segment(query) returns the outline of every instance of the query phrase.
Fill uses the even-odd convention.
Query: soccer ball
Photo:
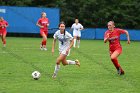
[[[41,75],[39,71],[34,71],[32,74],[32,76],[34,80],[38,80],[39,79]]]

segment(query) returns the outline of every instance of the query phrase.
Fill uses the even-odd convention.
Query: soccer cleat
[[[3,44],[3,47],[6,47],[6,44]]]
[[[77,66],[81,67],[80,66],[80,61],[76,59],[75,61]]]
[[[41,44],[40,46],[40,50],[43,50],[43,48]]]
[[[77,48],[80,48],[80,46],[77,46]]]
[[[43,50],[47,51],[47,48],[43,48]]]
[[[52,76],[53,80],[54,79],[56,78],[56,74],[55,72]]]
[[[124,72],[120,66],[117,70],[118,74],[120,75],[124,75]]]

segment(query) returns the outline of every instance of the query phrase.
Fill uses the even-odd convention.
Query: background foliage
[[[67,26],[71,26],[71,25],[74,21],[75,18],[79,18],[80,22],[85,26],[83,27],[106,27],[106,23],[110,20],[114,20],[116,22],[116,26],[124,28],[139,29],[140,29],[140,24],[139,26],[140,20],[140,0],[0,0],[0,5],[18,6],[22,6],[41,7],[47,7],[52,8],[50,7],[60,8],[61,10],[61,20],[63,20],[66,22]]]

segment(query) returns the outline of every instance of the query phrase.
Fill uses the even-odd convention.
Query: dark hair
[[[61,21],[58,26],[60,27],[61,24],[64,24],[65,26],[65,22],[63,21]],[[64,30],[64,37],[65,35],[65,28]]]
[[[65,26],[65,22],[63,21],[61,21],[58,26],[60,27],[61,24],[64,24]]]
[[[60,27],[61,24],[64,24],[65,26],[65,22],[63,21],[61,21],[58,26]],[[65,38],[65,28],[64,30],[64,40]],[[64,42],[62,40],[61,44],[63,45]]]

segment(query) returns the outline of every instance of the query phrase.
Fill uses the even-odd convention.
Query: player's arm
[[[55,37],[53,40],[52,47],[52,56],[54,54],[54,50],[56,42],[56,41]]]
[[[8,22],[6,22],[5,27],[7,28],[9,26]]]
[[[73,28],[71,26],[70,31],[73,31]]]
[[[48,27],[50,24],[49,23],[49,19],[48,22],[46,26]]]
[[[74,43],[74,37],[71,41],[70,45],[67,50],[66,53],[68,54],[69,51],[72,47]]]
[[[109,34],[105,33],[104,39],[104,43],[106,43],[109,39]]]
[[[70,31],[73,31],[74,27],[73,24],[70,29]]]
[[[84,28],[81,24],[80,30],[83,30]]]
[[[108,38],[105,38],[104,41],[105,44],[108,40]]]
[[[129,34],[127,30],[124,30],[127,38],[127,43],[130,44],[130,38]]]
[[[40,25],[39,21],[37,21],[36,25],[41,28],[42,28],[44,27]]]
[[[48,28],[49,24],[49,22],[47,25]]]

